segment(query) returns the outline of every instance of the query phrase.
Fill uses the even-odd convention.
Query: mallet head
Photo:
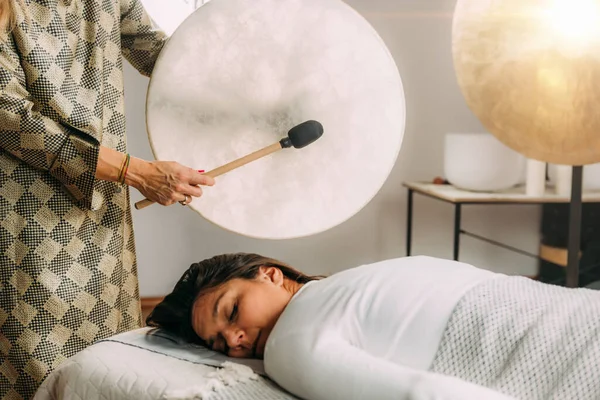
[[[314,142],[322,136],[324,131],[322,124],[317,121],[312,120],[308,120],[296,126],[289,130],[288,136],[280,141],[283,148],[287,148],[292,146],[299,149],[305,147]]]

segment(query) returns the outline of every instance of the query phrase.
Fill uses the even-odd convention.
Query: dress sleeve
[[[120,0],[121,12],[121,43],[123,56],[142,74],[146,76],[150,76],[159,54],[167,39],[165,33],[156,27],[144,8],[140,0]],[[168,7],[168,2],[165,2],[165,7]]]
[[[37,109],[37,103],[26,88],[25,77],[18,52],[10,35],[7,41],[0,43],[0,148],[35,168],[47,171],[61,182],[82,208],[90,208],[94,191],[95,175],[100,146],[97,140],[86,134],[43,115]]]
[[[401,366],[373,356],[335,336],[309,344],[305,336],[294,335],[298,340],[291,337],[275,345],[265,357],[265,368],[268,375],[282,387],[300,398],[314,400],[355,399],[404,400],[515,400],[511,397],[481,386],[452,377]]]

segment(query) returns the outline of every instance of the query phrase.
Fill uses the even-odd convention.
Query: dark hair
[[[191,317],[192,307],[196,299],[225,283],[234,279],[242,279],[251,280],[257,277],[260,267],[275,267],[281,270],[286,278],[302,284],[322,278],[318,276],[308,276],[282,262],[256,254],[246,253],[220,255],[192,264],[179,280],[171,293],[164,298],[153,310],[146,319],[146,325],[153,327],[161,328],[189,342],[203,343],[192,328]]]

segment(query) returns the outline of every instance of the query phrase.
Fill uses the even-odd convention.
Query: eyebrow
[[[213,318],[216,318],[218,314],[220,302],[223,297],[224,297],[225,293],[224,291],[218,298],[215,303],[213,310]]]

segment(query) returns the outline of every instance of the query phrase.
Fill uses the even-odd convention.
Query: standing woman
[[[0,0],[0,218],[0,399],[28,399],[51,370],[96,340],[139,327],[141,322],[136,261],[128,187],[133,186],[146,197],[166,206],[178,201],[185,205],[203,193],[198,185],[213,185],[213,180],[175,162],[150,162],[131,157],[126,153],[126,147],[122,61],[123,55],[141,74],[149,76],[166,38],[163,33],[154,29],[139,0]]]

